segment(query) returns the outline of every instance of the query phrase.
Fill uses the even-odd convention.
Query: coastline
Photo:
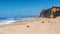
[[[23,21],[22,22],[18,22],[14,24],[1,25],[0,28],[0,33],[3,34],[59,34],[60,32],[59,33],[60,29],[60,26],[59,28],[60,24],[60,22],[59,24],[60,20],[59,19],[55,19],[43,18],[35,18],[37,19]]]

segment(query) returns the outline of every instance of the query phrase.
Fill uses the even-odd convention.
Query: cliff
[[[55,18],[59,16],[60,16],[60,7],[51,7],[53,8],[46,9],[41,11],[40,17],[47,18]]]

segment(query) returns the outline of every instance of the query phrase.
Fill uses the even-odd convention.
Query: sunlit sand
[[[3,25],[0,26],[0,34],[60,34],[60,22],[59,24],[60,20],[60,19],[56,18],[55,19],[43,18],[37,18],[33,20],[28,20],[16,23],[15,24]]]

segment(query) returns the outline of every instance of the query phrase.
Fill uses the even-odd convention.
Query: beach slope
[[[3,25],[0,26],[0,34],[60,34],[60,20],[56,18],[55,19],[43,18],[39,18],[32,20],[28,20],[16,23],[15,24]]]

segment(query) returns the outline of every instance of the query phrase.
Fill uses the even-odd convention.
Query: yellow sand
[[[21,22],[19,22],[15,24],[3,25],[0,26],[0,34],[60,34],[60,19],[58,18],[53,19],[43,18],[39,18],[32,20],[28,20]]]

